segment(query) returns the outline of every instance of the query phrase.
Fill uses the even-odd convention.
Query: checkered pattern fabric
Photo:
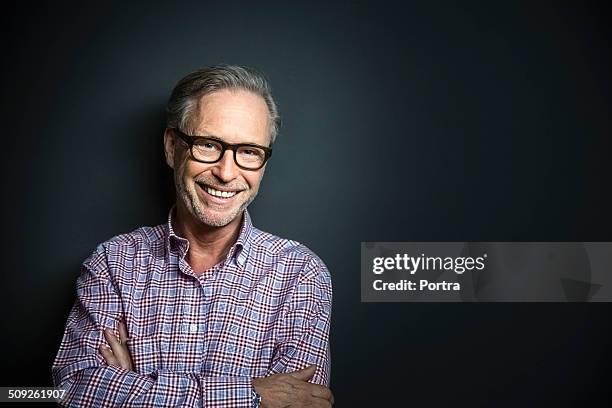
[[[171,210],[167,223],[154,227],[144,227],[102,243],[83,264],[77,283],[77,298],[68,318],[62,342],[52,368],[54,384],[66,390],[62,405],[78,407],[150,407],[154,406],[217,407],[249,407],[251,403],[251,378],[302,369],[311,364],[318,367],[312,382],[328,386],[330,373],[329,334],[332,293],[330,274],[322,261],[304,245],[260,231],[252,225],[249,213],[245,210],[239,237],[222,263],[196,276],[185,259],[190,243],[173,232]],[[129,337],[127,343],[136,371],[129,371],[107,365],[99,352],[99,346],[105,342],[101,329],[110,328],[117,333],[119,319],[126,321]]]

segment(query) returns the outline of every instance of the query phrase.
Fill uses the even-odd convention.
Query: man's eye
[[[203,142],[205,143],[201,143],[197,144],[197,147],[201,150],[216,150],[218,149],[218,145],[212,142]]]
[[[260,149],[253,147],[242,146],[238,151],[239,156],[246,160],[261,160],[265,155],[264,151]]]

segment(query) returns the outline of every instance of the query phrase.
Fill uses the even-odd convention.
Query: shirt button
[[[198,325],[196,324],[191,324],[190,327],[190,332],[194,333],[198,331]]]

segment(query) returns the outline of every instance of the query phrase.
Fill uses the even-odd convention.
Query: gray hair
[[[262,74],[251,68],[233,65],[217,65],[203,68],[189,74],[180,80],[175,86],[168,101],[166,109],[167,121],[166,125],[170,128],[188,129],[194,112],[201,97],[214,92],[226,89],[240,89],[249,91],[263,98],[268,108],[271,127],[271,143],[275,141],[280,125],[280,117],[268,83]]]

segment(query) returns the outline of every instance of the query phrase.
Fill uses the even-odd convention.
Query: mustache
[[[229,183],[220,183],[218,179],[214,179],[206,177],[201,177],[193,180],[198,184],[208,186],[212,188],[216,188],[216,187],[225,189],[230,190],[235,190],[240,191],[249,189],[246,183],[235,182]]]

